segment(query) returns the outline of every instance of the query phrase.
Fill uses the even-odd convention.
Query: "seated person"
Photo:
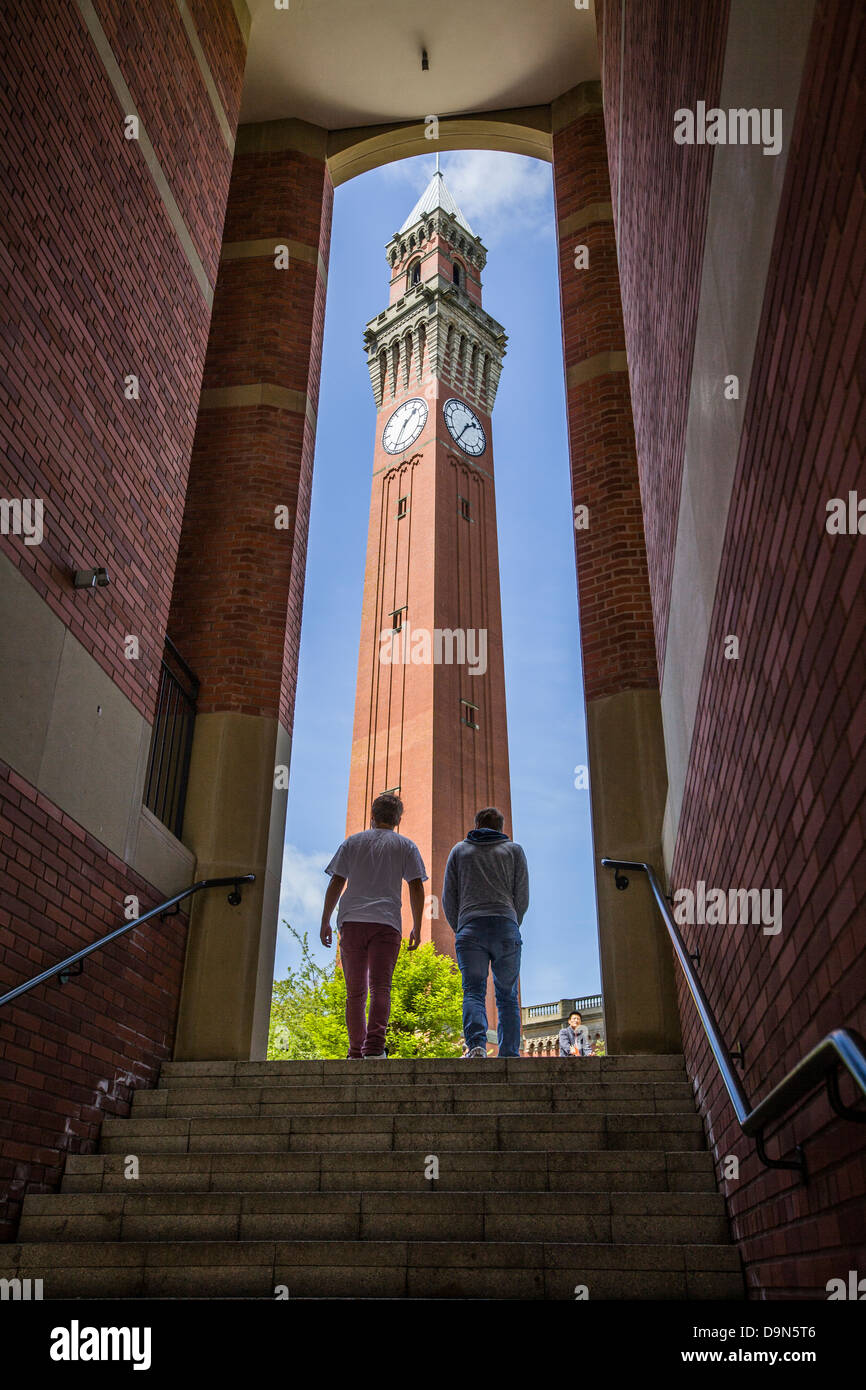
[[[559,1057],[577,1057],[591,1055],[591,1050],[588,1029],[582,1024],[580,1012],[572,1011],[569,1015],[566,1026],[560,1030],[559,1039]]]

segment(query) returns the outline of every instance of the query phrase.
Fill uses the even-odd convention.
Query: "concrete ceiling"
[[[332,130],[423,118],[546,104],[582,81],[599,78],[594,11],[577,10],[571,0],[289,0],[288,10],[275,10],[274,0],[247,0],[252,19],[241,115],[242,123],[294,117]],[[421,71],[421,49],[429,54],[429,72]]]

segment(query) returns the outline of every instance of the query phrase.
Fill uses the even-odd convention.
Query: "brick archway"
[[[417,121],[329,132],[327,139],[327,163],[334,187],[362,173],[391,162],[436,151],[477,150],[509,152],[552,161],[551,106],[534,106],[473,115],[437,118],[436,133],[431,135],[431,125]]]
[[[274,770],[290,760],[334,185],[379,165],[433,148],[423,121],[332,133],[291,119],[239,127],[169,628],[202,680],[184,837],[198,857],[198,872],[219,875],[252,868],[259,882],[231,923],[221,902],[200,900],[192,920],[175,1055],[180,1059],[264,1056],[276,934],[286,792],[274,786]],[[438,147],[509,150],[553,161],[574,504],[590,506],[591,528],[575,534],[596,857],[608,853],[658,860],[666,788],[653,629],[619,290],[600,85],[589,81],[547,106],[441,120]],[[603,984],[610,1046],[613,1051],[673,1051],[680,1040],[671,962],[649,901],[635,891],[625,904],[604,875],[597,875]],[[210,564],[214,535],[229,526],[235,537],[229,566]],[[281,532],[269,521],[277,507],[288,507],[290,526]],[[288,250],[289,272],[275,268],[275,246]],[[575,243],[585,246],[592,271],[578,269]]]

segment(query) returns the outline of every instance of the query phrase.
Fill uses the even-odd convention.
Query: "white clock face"
[[[476,457],[484,453],[486,446],[486,438],[482,425],[475,414],[468,405],[456,398],[451,398],[444,404],[443,413],[448,430],[462,451],[471,456]]]
[[[391,415],[384,428],[382,438],[383,445],[387,452],[394,454],[402,452],[417,439],[427,421],[428,409],[426,402],[420,398],[413,398],[402,403]]]

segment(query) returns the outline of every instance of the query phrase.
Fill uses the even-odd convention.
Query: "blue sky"
[[[588,793],[575,787],[575,767],[586,759],[551,174],[549,165],[522,156],[470,151],[442,155],[445,180],[489,254],[483,279],[484,307],[505,326],[509,341],[493,419],[513,826],[530,862],[531,904],[523,925],[522,1000],[529,1005],[600,989]],[[432,154],[391,164],[351,180],[336,190],[301,650],[280,911],[296,930],[309,932],[317,959],[331,957],[317,942],[326,864],[344,835],[376,410],[361,340],[366,322],[388,304],[388,270],[383,247],[403,222],[434,171]],[[280,926],[275,977],[299,957],[293,938]]]

